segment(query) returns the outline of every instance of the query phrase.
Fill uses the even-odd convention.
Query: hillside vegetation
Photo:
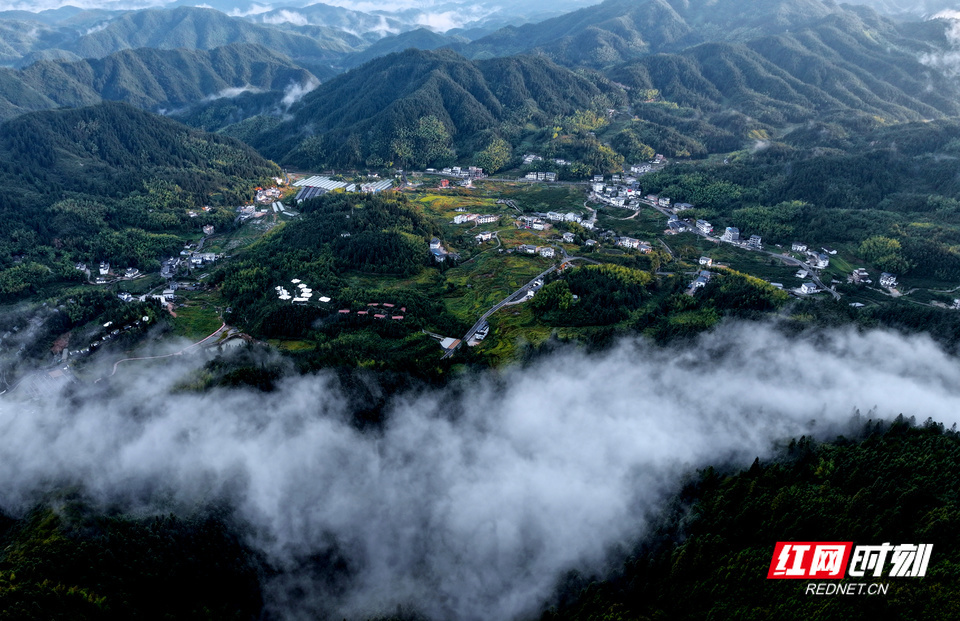
[[[275,161],[302,167],[329,166],[415,166],[440,165],[484,149],[503,135],[517,142],[524,133],[545,127],[559,115],[573,115],[578,109],[602,109],[621,99],[621,91],[599,79],[592,80],[540,58],[518,57],[471,62],[450,51],[431,52],[410,50],[375,60],[321,85],[291,110],[292,119],[246,139]],[[227,130],[234,135],[244,135],[244,126]]]
[[[122,101],[147,110],[176,109],[200,103],[209,98],[229,97],[239,90],[279,92],[294,85],[306,84],[316,80],[311,73],[301,68],[288,59],[256,44],[233,44],[207,51],[179,49],[169,50],[146,48],[120,51],[104,57],[73,62],[55,61],[41,61],[21,70],[0,69],[0,119],[11,118],[25,112],[61,107],[81,107],[106,101]]]
[[[235,217],[232,207],[247,198],[250,186],[278,170],[250,148],[229,138],[204,133],[120,103],[106,103],[86,108],[30,113],[0,125],[0,212],[6,224],[0,237],[0,299],[10,299],[36,290],[47,282],[79,279],[81,274],[73,268],[73,262],[105,260],[142,269],[157,267],[157,260],[182,248],[184,235],[195,235],[202,224],[229,225]],[[231,207],[214,208],[192,219],[187,212],[203,205]]]
[[[543,621],[640,618],[701,619],[707,618],[770,619],[865,619],[888,618],[951,619],[960,613],[960,601],[956,592],[958,536],[955,525],[958,509],[955,483],[960,462],[960,437],[932,421],[918,428],[902,418],[891,425],[868,423],[852,437],[821,444],[808,438],[791,441],[777,460],[767,463],[756,461],[750,469],[729,475],[709,467],[679,493],[662,517],[655,534],[640,544],[612,578],[596,581],[572,576],[563,588],[560,603],[542,616]],[[934,544],[929,568],[925,578],[849,578],[841,582],[889,583],[888,596],[822,597],[804,595],[805,580],[766,580],[776,541],[852,541],[856,544],[875,545],[885,542]]]

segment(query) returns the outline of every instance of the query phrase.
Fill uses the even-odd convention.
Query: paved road
[[[224,322],[221,327],[205,338],[182,349],[176,352],[169,354],[157,356],[124,358],[115,362],[109,377],[115,375],[118,369],[118,365],[124,362],[131,361],[158,359],[182,355],[200,346],[207,341],[220,335],[223,331],[227,329],[227,325]],[[95,381],[100,381],[101,378]]]
[[[456,346],[446,351],[442,357],[444,359],[450,357],[464,343],[468,342],[483,325],[491,315],[508,305],[518,301],[520,296],[525,295],[528,290],[536,289],[534,283],[558,269],[559,265],[553,265],[533,278],[524,285],[510,294],[498,303],[486,311],[480,318],[467,332],[460,340]],[[582,257],[567,257],[564,251],[564,263],[580,260],[594,264],[601,264],[600,262]]]
[[[517,290],[486,311],[480,318],[467,332],[456,346],[446,351],[442,358],[443,359],[450,357],[458,349],[461,344],[468,342],[483,325],[491,315],[505,306],[512,300],[521,294],[525,295],[527,291],[533,289],[536,281],[557,270],[557,266],[555,265],[539,274]]]

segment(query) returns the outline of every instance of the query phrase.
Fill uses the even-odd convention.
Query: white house
[[[495,214],[484,214],[476,216],[476,222],[479,224],[495,223],[499,220],[499,216]]]
[[[712,258],[706,256],[702,256],[699,260],[699,264],[703,266],[709,267],[712,266]]]
[[[660,197],[657,202],[660,207],[669,207],[671,203],[671,199],[667,197]]]
[[[829,258],[826,254],[811,252],[807,254],[811,257],[809,262],[814,268],[819,269],[824,269],[829,266]]]
[[[880,277],[880,285],[884,287],[897,287],[897,279],[896,275],[891,273],[883,272]]]
[[[735,242],[739,241],[740,237],[740,233],[738,227],[726,227],[725,231],[721,237],[722,240],[728,242]]]
[[[489,240],[494,237],[494,232],[482,232],[475,236],[478,243],[481,243]]]
[[[544,246],[537,249],[541,257],[547,258],[551,258],[555,256],[555,249],[548,246]]]
[[[564,242],[566,243],[570,243],[574,242],[575,237],[574,233],[570,232],[565,232],[562,236]]]
[[[816,284],[811,281],[803,282],[800,288],[800,291],[805,294],[809,294],[816,293],[818,290]]]
[[[797,252],[806,252],[808,247],[804,244],[799,242],[793,242],[791,248],[792,251]]]
[[[712,224],[705,220],[699,219],[695,222],[697,227],[702,233],[707,234],[711,233],[713,230]]]
[[[622,247],[634,249],[638,249],[640,246],[640,240],[628,237],[621,237],[617,239],[616,244]]]

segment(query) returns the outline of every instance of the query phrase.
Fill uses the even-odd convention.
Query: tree
[[[509,144],[501,138],[496,138],[482,151],[476,156],[477,165],[484,169],[488,174],[493,173],[503,168],[510,159],[512,154],[512,150]]]
[[[904,273],[909,270],[910,264],[903,255],[901,245],[898,240],[882,236],[873,236],[863,241],[860,246],[859,253],[864,259],[870,262],[879,269],[895,273]]]

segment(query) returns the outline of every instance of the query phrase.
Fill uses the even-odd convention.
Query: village
[[[468,334],[460,338],[434,334],[447,357],[462,344],[477,347],[494,331],[488,319],[493,312],[521,305],[535,297],[547,273],[568,268],[574,260],[601,264],[606,256],[651,254],[656,250],[675,261],[681,258],[673,248],[671,239],[702,239],[701,254],[670,265],[693,265],[694,270],[684,271],[687,295],[695,296],[708,285],[722,267],[757,273],[741,258],[757,253],[793,267],[794,284],[785,284],[790,278],[765,275],[771,268],[759,270],[762,279],[798,298],[827,293],[839,300],[838,284],[852,285],[892,296],[899,296],[897,274],[852,267],[844,280],[828,269],[838,250],[825,248],[815,249],[802,242],[793,242],[788,250],[776,245],[766,248],[759,234],[744,234],[736,226],[724,226],[719,233],[712,222],[689,216],[697,206],[661,195],[642,192],[641,176],[667,165],[661,155],[649,162],[630,166],[628,172],[593,176],[584,192],[571,183],[566,204],[525,200],[522,187],[534,193],[556,181],[556,173],[533,171],[512,182],[490,179],[479,166],[459,167],[408,173],[399,170],[392,178],[380,179],[373,175],[348,179],[335,173],[286,175],[273,187],[256,187],[252,203],[235,207],[237,229],[228,236],[253,240],[275,226],[298,219],[303,202],[330,192],[371,193],[406,190],[419,200],[445,207],[429,212],[446,220],[445,232],[430,239],[427,246],[434,263],[452,268],[478,261],[489,252],[499,256],[537,259],[527,267],[511,263],[511,273],[528,274],[508,288],[489,289],[484,282],[469,278],[462,286],[478,321]],[[114,287],[121,302],[155,302],[175,318],[194,295],[208,289],[203,283],[213,267],[228,257],[222,242],[218,248],[205,248],[220,237],[212,225],[203,225],[198,240],[186,243],[178,255],[160,260],[159,283],[145,289],[134,285],[151,277],[135,267],[116,267],[103,260],[90,269],[83,262],[76,265],[89,285]],[[334,294],[320,294],[298,277],[272,289],[276,300],[287,304],[327,307],[339,320],[404,322],[407,309],[392,302],[369,301],[364,309],[338,308]],[[69,355],[89,353],[116,336],[113,332],[138,327],[134,324],[108,331],[84,349],[72,351]],[[659,227],[645,225],[646,235],[633,233],[642,217],[648,224],[661,217]],[[960,298],[950,304],[934,303],[960,310]],[[470,193],[446,195],[454,186]],[[868,302],[855,298],[849,306],[862,307]],[[733,249],[744,254],[717,252],[721,248]],[[573,204],[577,192],[581,192],[579,207]],[[218,317],[231,309],[219,308]]]

